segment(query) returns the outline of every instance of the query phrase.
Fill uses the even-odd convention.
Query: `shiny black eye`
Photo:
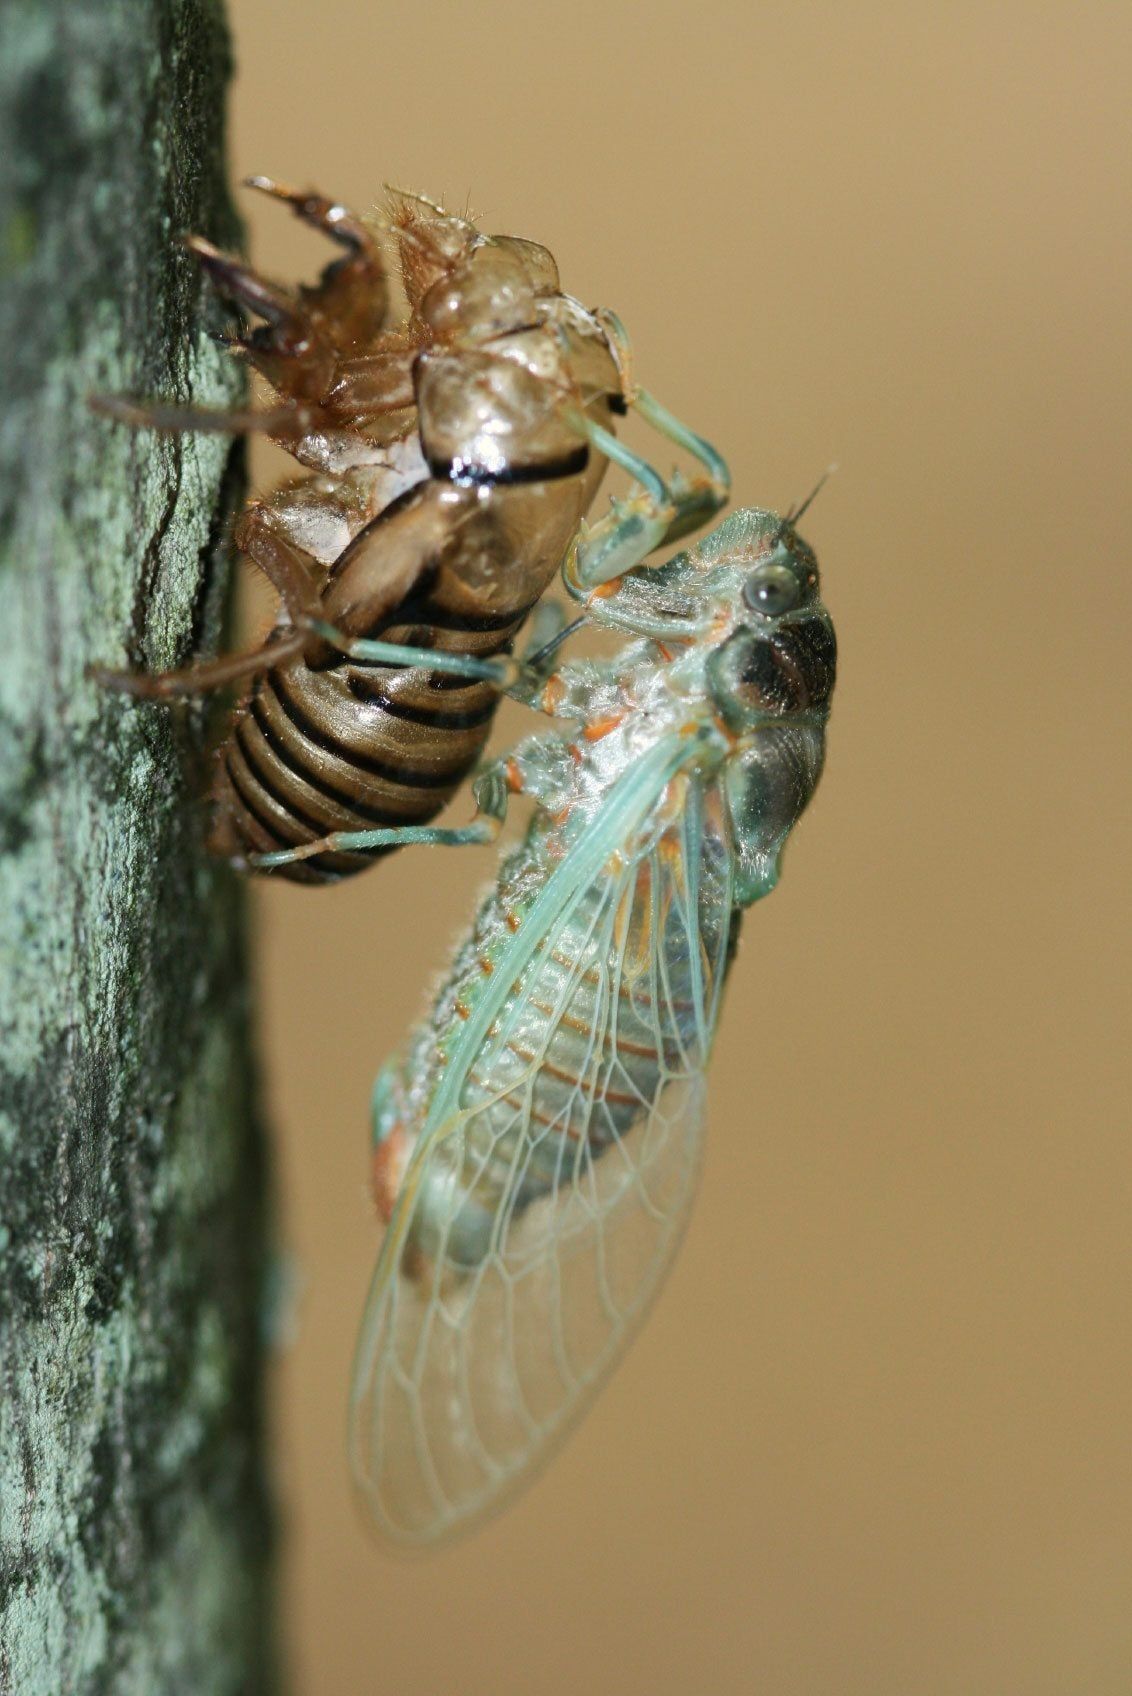
[[[802,599],[802,591],[795,573],[785,565],[769,563],[754,571],[745,581],[742,591],[744,601],[752,610],[766,618],[778,617],[795,609]]]

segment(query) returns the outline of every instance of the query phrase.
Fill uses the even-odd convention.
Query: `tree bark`
[[[242,459],[226,437],[135,434],[88,411],[90,392],[170,396],[208,406],[232,401],[241,385],[208,333],[220,320],[177,236],[192,228],[228,244],[239,236],[223,179],[223,101],[230,60],[220,0],[2,0],[0,41],[0,1693],[245,1694],[273,1688],[269,1627],[270,1526],[261,1450],[265,1175],[250,1056],[241,894],[233,877],[204,854],[204,709],[130,703],[86,679],[89,662],[161,669],[216,644],[224,616],[227,522],[241,493]]]

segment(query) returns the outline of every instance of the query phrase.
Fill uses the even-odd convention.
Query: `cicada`
[[[197,237],[187,243],[221,290],[262,322],[227,344],[273,386],[277,401],[264,411],[207,414],[172,406],[103,400],[102,409],[125,421],[171,429],[263,430],[288,449],[309,473],[246,507],[234,540],[280,594],[279,616],[266,642],[253,652],[156,676],[99,670],[102,681],[137,695],[163,699],[249,680],[216,760],[212,847],[244,867],[307,882],[336,881],[425,829],[471,770],[486,744],[514,637],[552,579],[598,488],[607,458],[591,451],[585,428],[608,428],[629,407],[702,460],[690,522],[706,519],[727,496],[724,461],[630,380],[628,340],[615,314],[585,308],[561,290],[555,260],[544,246],[519,238],[490,235],[420,196],[392,193],[382,230],[335,201],[259,178],[251,180],[346,250],[315,286],[289,292]],[[383,251],[383,236],[391,240],[400,278],[400,307]]]
[[[359,1342],[351,1404],[351,1463],[371,1514],[390,1539],[415,1545],[456,1535],[499,1507],[552,1452],[618,1361],[656,1294],[683,1233],[699,1170],[707,1067],[744,910],[775,888],[784,844],[820,778],[836,660],[834,628],[820,597],[817,562],[790,515],[745,509],[660,567],[642,561],[680,517],[680,497],[656,473],[595,430],[593,438],[635,470],[641,488],[573,546],[563,576],[591,622],[628,637],[614,657],[530,673],[520,687],[529,703],[556,721],[489,766],[475,784],[481,814],[498,822],[515,794],[534,802],[525,840],[505,857],[424,1023],[377,1081],[374,1104],[374,1190],[386,1227]]]

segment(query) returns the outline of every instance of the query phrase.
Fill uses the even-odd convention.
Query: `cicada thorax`
[[[276,436],[312,473],[248,509],[236,540],[282,591],[282,632],[299,611],[333,625],[344,634],[481,658],[503,652],[552,580],[605,470],[567,421],[572,408],[607,426],[621,408],[619,367],[599,322],[558,292],[557,268],[547,250],[516,238],[485,238],[470,224],[406,196],[393,203],[408,314],[392,326],[371,249],[359,247],[291,310],[264,298],[249,303],[274,315],[241,343],[246,355],[294,407]],[[429,671],[360,664],[313,638],[307,648],[257,677],[219,753],[213,847],[238,861],[312,842],[335,831],[428,823],[442,808],[480,757],[499,695],[492,685]],[[390,849],[320,854],[277,870],[302,883],[336,880]],[[352,301],[351,286],[374,290],[367,312]]]

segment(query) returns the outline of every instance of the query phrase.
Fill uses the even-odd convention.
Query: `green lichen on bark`
[[[158,394],[215,406],[235,395],[239,382],[208,334],[218,317],[176,235],[191,228],[228,243],[238,235],[223,181],[222,116],[228,64],[224,19],[214,0],[6,0],[0,11],[0,1694],[256,1693],[272,1688],[268,1633],[269,1517],[260,1467],[264,1173],[252,1093],[240,891],[203,853],[203,713],[126,703],[86,679],[90,661],[159,668],[216,644],[225,600],[224,526],[241,489],[241,459],[224,437],[135,435],[88,412],[90,392]]]

